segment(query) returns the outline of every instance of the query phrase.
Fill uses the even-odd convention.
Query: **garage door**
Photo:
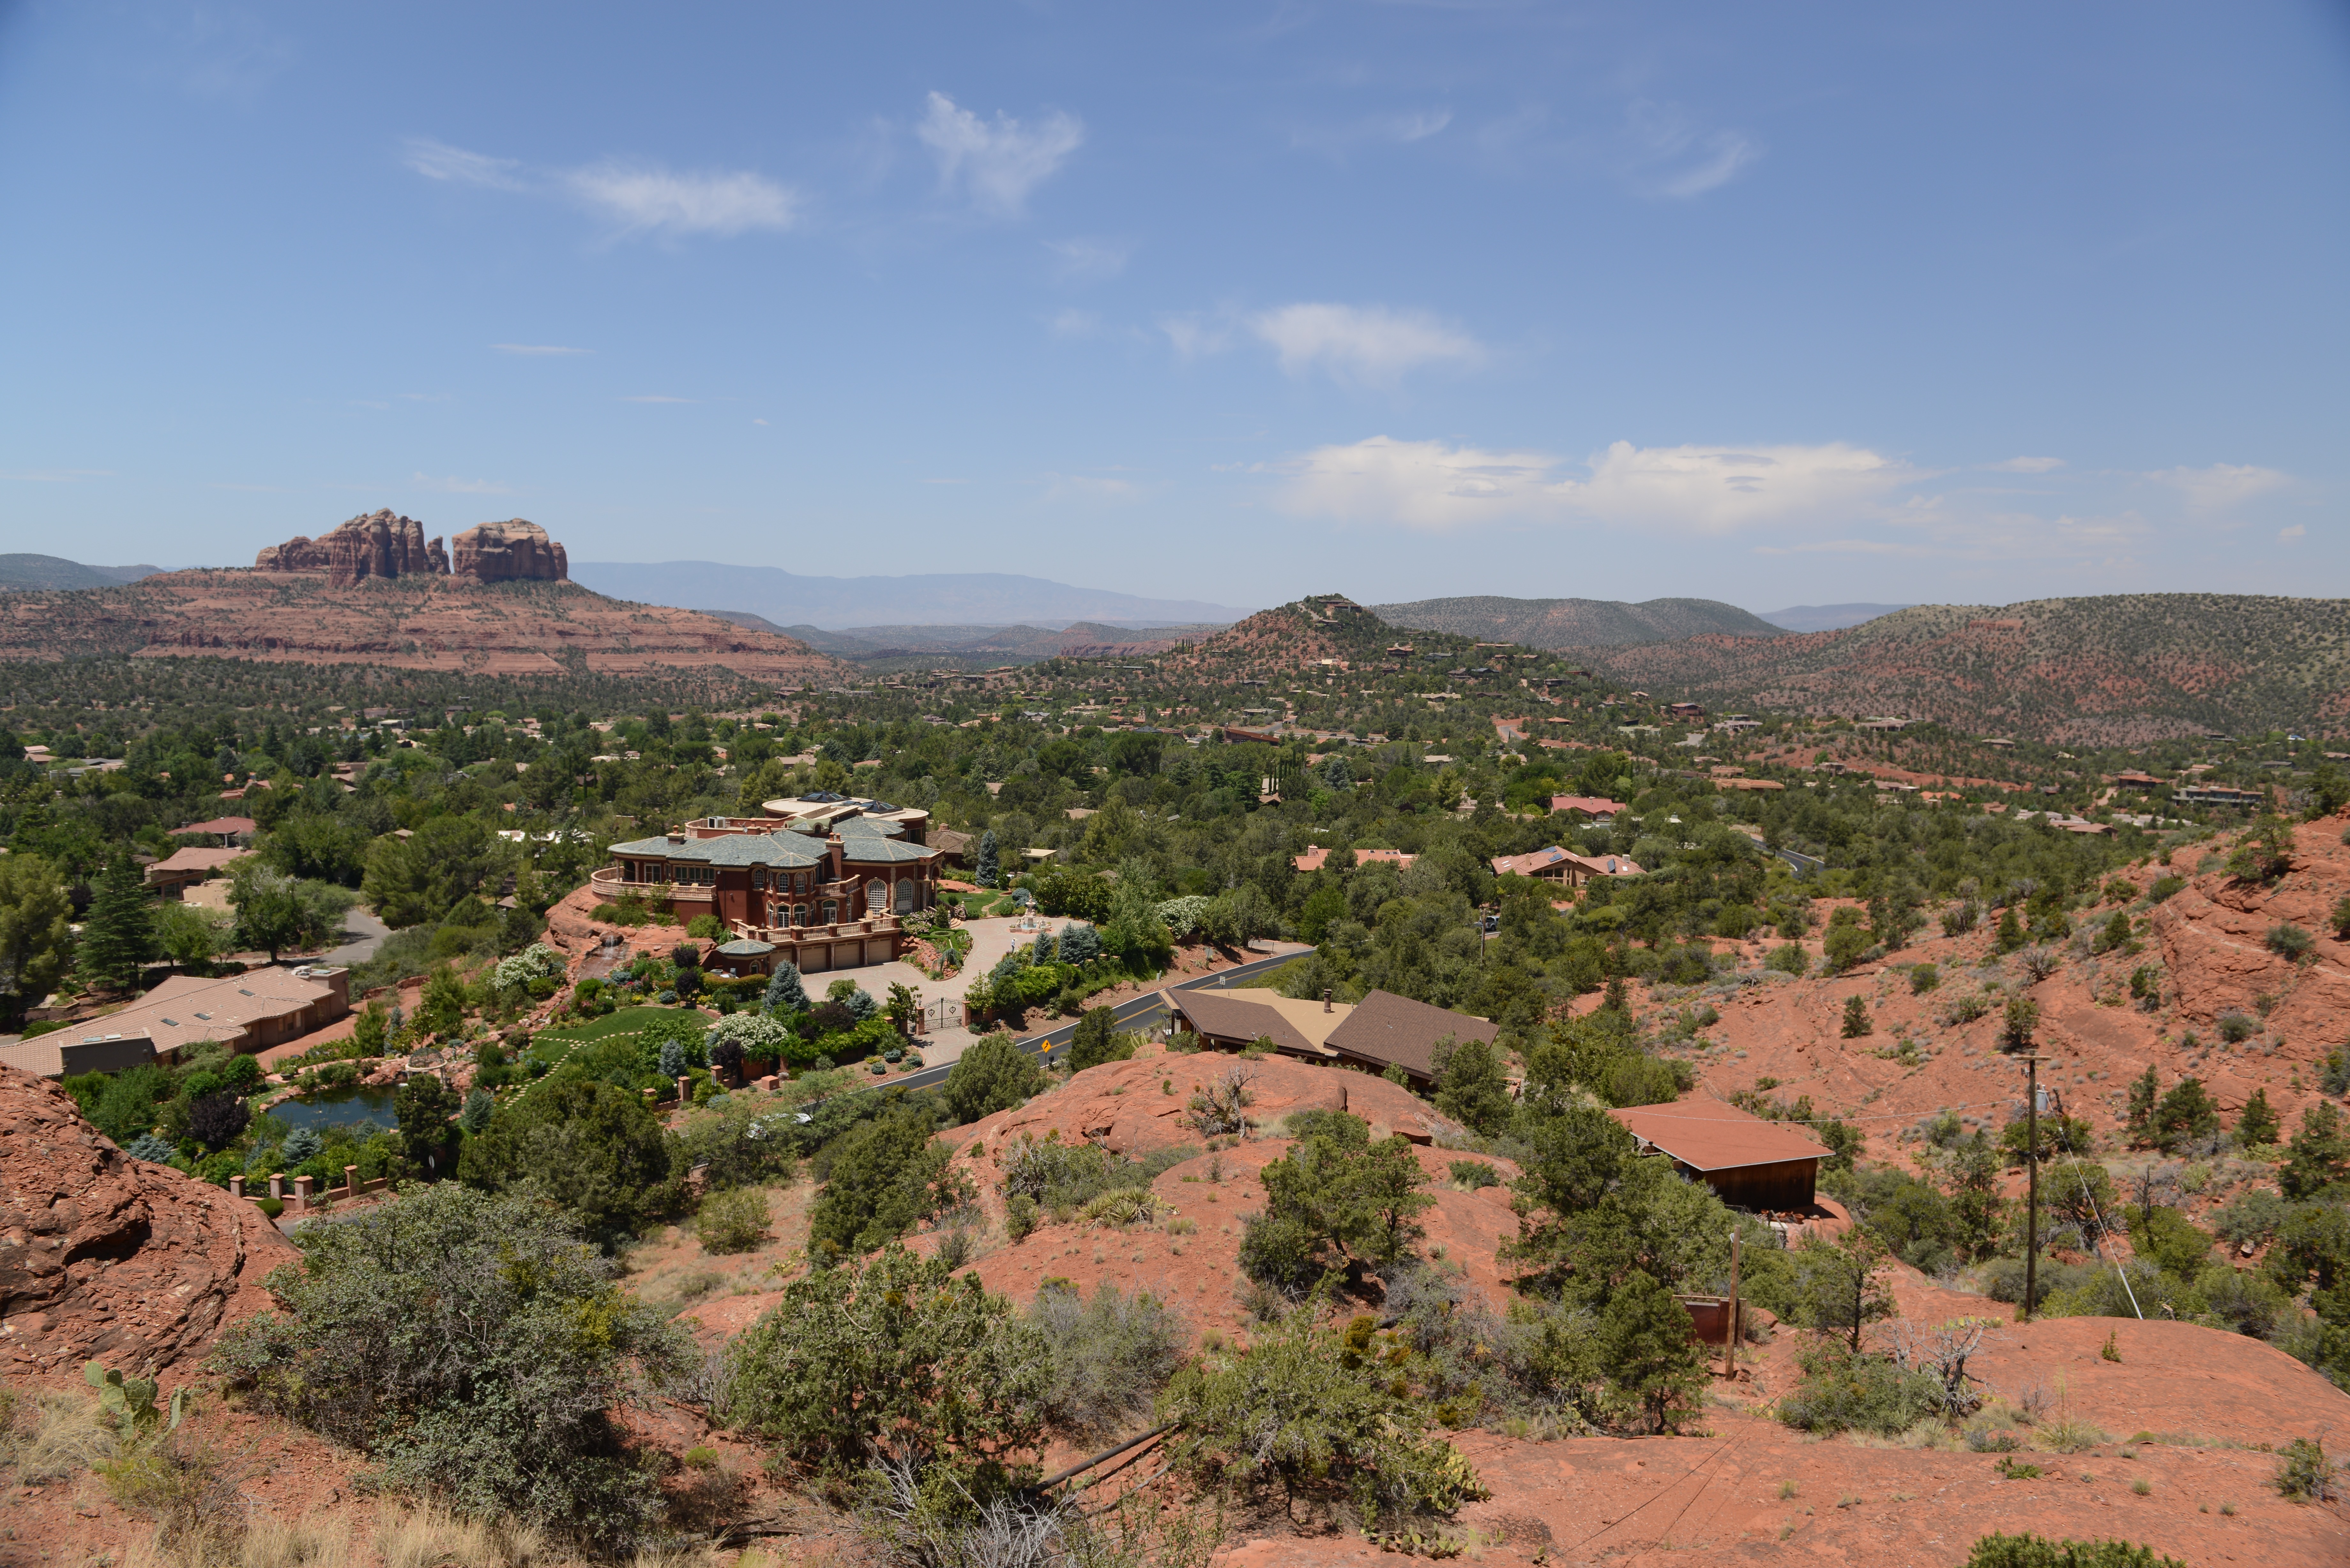
[[[869,940],[865,945],[865,962],[869,965],[878,965],[891,961],[891,940],[887,938]]]
[[[801,950],[800,966],[805,972],[819,972],[828,968],[827,949],[822,946],[810,946]]]

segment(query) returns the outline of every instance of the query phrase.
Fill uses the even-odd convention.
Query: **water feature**
[[[308,1127],[320,1130],[336,1126],[350,1127],[369,1120],[387,1131],[397,1127],[396,1091],[388,1087],[353,1085],[319,1091],[307,1096],[283,1100],[270,1107],[269,1114],[294,1128]]]

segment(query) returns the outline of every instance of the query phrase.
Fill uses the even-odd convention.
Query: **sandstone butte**
[[[567,580],[567,553],[537,524],[522,519],[482,524],[456,535],[447,550],[439,537],[426,541],[421,522],[381,510],[348,520],[317,540],[301,536],[258,552],[254,570],[273,573],[325,572],[333,587],[347,587],[365,577],[445,575],[482,582]]]
[[[851,679],[855,670],[789,637],[744,629],[711,614],[611,600],[567,581],[519,579],[491,583],[452,575],[368,576],[337,587],[325,573],[205,569],[161,574],[121,587],[0,597],[0,659],[121,655],[149,659],[211,656],[280,663],[347,664],[501,675],[665,675],[721,669],[760,680],[830,685]]]

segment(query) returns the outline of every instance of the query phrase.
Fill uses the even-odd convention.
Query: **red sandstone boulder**
[[[299,1255],[255,1205],[162,1166],[129,1158],[81,1117],[73,1101],[55,1085],[17,1069],[0,1067],[0,1367],[12,1375],[40,1376],[71,1369],[92,1357],[129,1372],[192,1364],[208,1352],[222,1330],[269,1304],[261,1282],[270,1272]]]
[[[519,518],[503,522],[484,523],[452,536],[452,576],[486,582],[517,580],[567,581],[567,558],[564,546],[549,538],[543,527]]]

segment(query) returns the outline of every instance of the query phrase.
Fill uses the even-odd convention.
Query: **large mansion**
[[[767,971],[780,958],[809,972],[887,962],[899,956],[908,939],[899,917],[933,907],[943,850],[927,846],[928,812],[820,793],[764,802],[764,816],[701,818],[662,836],[612,845],[613,864],[594,873],[591,881],[600,898],[636,897],[681,925],[704,914],[716,916],[734,937],[719,950],[741,967]]]

